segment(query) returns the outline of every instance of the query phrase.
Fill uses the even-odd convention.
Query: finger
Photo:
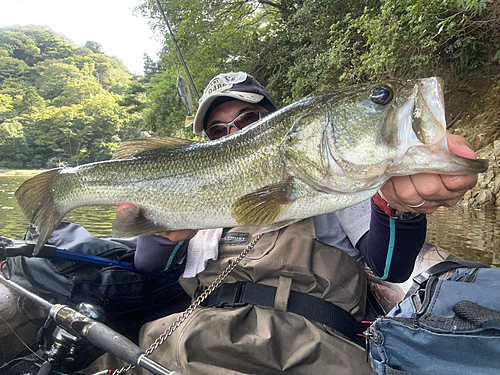
[[[439,206],[451,207],[458,202],[466,191],[461,189],[454,191],[449,190],[443,180],[444,175],[428,174],[418,174],[411,177],[416,193],[421,198],[421,202],[426,199],[425,210],[423,206],[421,210],[417,210],[417,212],[424,213],[433,213]],[[413,202],[408,204],[413,205]]]
[[[471,174],[469,175],[442,175],[441,178],[444,185],[448,191],[455,192],[459,193],[463,195],[467,190],[472,189],[476,185],[478,178],[477,174]]]
[[[136,217],[140,216],[141,213],[139,208],[131,204],[122,204],[117,207],[117,215],[116,213],[117,218],[119,218],[123,220],[131,220]]]
[[[415,208],[409,207],[409,205],[414,206],[421,204],[426,199],[422,197],[417,190],[413,181],[412,176],[398,176],[390,179],[388,183],[381,189],[386,199],[392,207],[400,211],[405,211],[420,212],[422,211]],[[429,178],[434,179],[434,175]]]
[[[128,209],[134,207],[132,204],[129,203],[126,203],[118,205],[116,210],[117,212],[117,213],[123,210],[124,209]]]
[[[419,174],[411,176],[400,176],[391,178],[384,186],[381,190],[390,206],[400,211],[422,213],[429,214],[433,212],[441,205],[454,205],[461,195],[456,194],[452,197],[450,197],[439,176],[434,174]],[[410,207],[420,205],[420,207]]]
[[[444,184],[449,191],[455,191],[463,194],[468,190],[474,187],[477,182],[477,174],[472,174],[470,175],[443,175],[442,178]],[[448,146],[450,151],[460,156],[472,159],[477,159],[476,155],[465,138],[458,135],[448,134],[447,135]]]
[[[461,136],[452,134],[447,132],[447,142],[449,150],[450,151],[460,156],[472,159],[476,159],[477,157],[473,150],[471,149],[470,145],[466,139]]]

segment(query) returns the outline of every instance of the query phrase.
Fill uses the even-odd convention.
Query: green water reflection
[[[14,196],[14,192],[27,177],[4,177],[0,176],[0,236],[21,240],[29,224],[19,209]],[[78,208],[68,213],[63,220],[77,223],[85,227],[91,233],[96,236],[109,236],[112,230],[111,226],[115,216],[116,208],[103,206],[89,206]]]
[[[428,232],[427,239],[432,242],[467,260],[477,261],[500,268],[500,210],[492,209],[471,210],[458,208],[448,209],[441,208],[428,217]],[[29,223],[26,220],[18,208],[14,195],[16,188],[24,181],[25,177],[0,177],[0,236],[21,239]],[[106,236],[111,234],[111,224],[115,217],[115,207],[92,206],[94,207],[82,207],[72,211],[63,219],[75,222],[83,226],[95,236]]]

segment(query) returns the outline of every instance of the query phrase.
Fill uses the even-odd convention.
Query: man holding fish
[[[476,182],[476,174],[446,175],[420,173],[409,176],[393,176],[371,200],[366,200],[352,207],[298,222],[276,232],[267,233],[220,287],[215,290],[201,309],[186,321],[178,334],[174,333],[152,357],[170,366],[175,363],[178,370],[189,374],[300,373],[368,374],[372,372],[360,347],[350,342],[342,328],[330,325],[307,307],[297,308],[296,304],[313,304],[314,308],[335,311],[330,304],[338,305],[358,320],[363,317],[365,292],[362,264],[364,258],[377,275],[384,279],[399,282],[404,281],[411,272],[414,260],[425,239],[426,227],[425,215],[442,206],[453,206]],[[186,272],[180,282],[195,299],[211,283],[254,237],[253,228],[238,227],[233,229],[199,231],[193,230],[169,231],[139,238],[135,262],[139,269],[158,272],[164,270],[176,248],[188,249],[186,241],[195,236],[194,245],[189,245],[188,258],[197,256],[193,263],[189,258]],[[219,75],[210,82],[201,100],[194,124],[195,134],[204,132],[209,140],[215,140],[236,132],[257,121],[276,108],[269,94],[253,77],[240,72]],[[175,319],[175,315],[148,324],[144,329],[142,346],[146,347]],[[476,158],[463,137],[448,134],[448,145],[451,151],[466,157]],[[118,211],[131,209],[125,204],[118,207]],[[316,306],[314,298],[327,302]],[[260,284],[271,288],[260,290]],[[252,297],[242,297],[246,292]],[[389,95],[379,91],[377,95]],[[201,255],[205,250],[209,257]]]
[[[205,132],[211,142],[197,143],[181,140],[154,138],[126,142],[111,161],[45,172],[25,182],[15,194],[21,209],[40,232],[38,251],[65,214],[77,206],[97,204],[118,205],[117,216],[113,226],[116,235],[139,235],[135,260],[136,268],[145,271],[163,271],[187,257],[184,275],[178,281],[194,299],[206,291],[221,274],[228,274],[216,288],[149,357],[170,368],[188,374],[276,374],[284,372],[299,374],[372,374],[363,348],[357,344],[357,323],[364,317],[366,296],[365,261],[382,280],[404,281],[412,271],[413,262],[425,239],[426,215],[440,206],[453,206],[477,181],[476,173],[486,170],[486,162],[477,159],[463,138],[446,134],[441,80],[433,78],[359,86],[311,97],[278,110],[267,92],[252,76],[239,72],[217,75],[205,90],[193,124],[195,133]],[[145,325],[140,334],[141,347],[147,347],[180,317],[176,313]]]

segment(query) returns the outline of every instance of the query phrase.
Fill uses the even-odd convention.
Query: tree
[[[36,39],[20,31],[11,30],[1,31],[4,29],[0,29],[0,48],[7,51],[10,57],[23,61],[31,66],[42,60],[40,48],[36,44]]]
[[[104,51],[102,45],[94,41],[87,41],[85,45],[85,47],[89,49],[93,52],[97,54],[104,54]]]
[[[131,76],[119,59],[105,55],[95,41],[91,46],[94,51],[86,47],[75,47],[63,36],[55,33],[46,27],[31,26],[9,28],[0,30],[0,128],[0,165],[7,166],[40,168],[53,167],[63,163],[71,165],[108,159],[124,137],[139,136],[143,121],[142,113],[146,100],[145,87],[141,87],[138,77],[131,85]],[[125,92],[129,97],[127,106],[120,105],[125,99]],[[138,99],[132,104],[131,97]],[[135,104],[136,110],[130,110]]]
[[[95,94],[99,91],[100,87],[89,66],[85,64],[82,70],[78,69],[76,66],[55,60],[47,60],[36,65],[36,73],[38,76],[35,81],[35,85],[38,93],[46,100],[54,100],[54,104],[60,106],[66,104],[75,104]]]
[[[500,7],[486,0],[402,0],[368,0],[349,2],[337,0],[282,0],[270,1],[264,0],[223,1],[160,0],[197,87],[204,87],[210,78],[222,71],[244,70],[253,75],[267,87],[279,104],[297,100],[306,95],[328,88],[383,78],[390,76],[403,78],[423,74],[457,75],[491,61],[500,48]],[[173,73],[182,70],[171,41],[167,38],[162,54],[161,67]],[[157,30],[167,36],[164,24],[153,0],[139,7]]]
[[[158,62],[154,62],[150,57],[149,55],[145,54],[143,54],[144,67],[143,72],[144,70],[144,75],[148,80],[160,72],[160,68]]]
[[[188,138],[192,136],[191,130],[184,127],[186,112],[180,101],[176,88],[177,75],[170,72],[161,72],[151,79],[151,87],[149,91],[149,98],[150,102],[149,107],[145,111],[145,128],[155,134],[172,136],[184,138]]]
[[[22,77],[27,70],[28,66],[24,61],[7,56],[0,56],[0,86],[5,79],[12,78],[18,78]]]

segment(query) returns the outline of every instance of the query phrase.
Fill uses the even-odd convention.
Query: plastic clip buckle
[[[238,281],[239,282],[228,284],[223,284],[219,287],[218,300],[214,307],[238,307],[245,306],[248,304],[242,301],[241,299],[243,295],[245,284],[244,282]]]

